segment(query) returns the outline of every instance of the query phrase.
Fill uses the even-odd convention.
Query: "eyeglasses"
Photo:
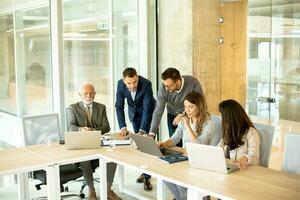
[[[176,83],[175,81],[173,84],[169,85],[163,84],[165,87],[169,89],[173,87]]]

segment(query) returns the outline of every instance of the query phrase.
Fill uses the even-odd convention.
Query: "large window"
[[[50,28],[50,1],[44,0],[17,0],[12,3],[1,1],[0,6],[0,85],[0,111],[17,114],[17,116],[41,114],[56,112],[63,114],[59,106],[63,103],[65,107],[80,100],[78,93],[79,87],[84,82],[94,83],[97,94],[95,100],[106,105],[109,119],[112,129],[116,125],[114,104],[116,84],[121,77],[123,69],[129,66],[136,68],[138,72],[146,77],[152,76],[153,67],[144,63],[154,63],[147,60],[152,51],[143,49],[139,45],[148,43],[147,38],[140,42],[140,31],[152,36],[153,32],[147,31],[151,25],[146,22],[149,16],[144,15],[139,19],[139,13],[147,13],[147,7],[139,7],[139,0],[63,0],[62,5],[63,17],[62,21],[64,54],[57,57],[57,52],[51,52],[51,32],[56,35],[56,27]],[[63,70],[52,67],[51,62],[58,63],[56,59],[60,59],[63,56]],[[54,96],[54,89],[64,94],[64,103]],[[64,88],[56,88],[57,84],[52,82],[52,76],[56,80],[63,81]],[[143,1],[143,5],[153,5],[155,1]],[[64,71],[63,77],[59,74],[52,74]],[[139,55],[145,55],[142,62]],[[58,45],[60,41],[52,41],[53,43]],[[145,23],[140,27],[140,21]],[[57,10],[54,6],[53,12]]]
[[[81,84],[85,82],[90,82],[95,85],[97,94],[96,97],[96,101],[103,102],[110,102],[110,96],[112,95],[110,87],[110,47],[109,24],[109,0],[101,0],[83,1],[75,0],[73,1],[64,1],[64,60],[65,82],[65,92],[66,106],[79,100],[78,89]]]
[[[50,56],[50,40],[49,5],[47,3],[40,5],[36,5],[16,10],[12,10],[6,5],[0,5],[11,11],[7,14],[0,15],[0,33],[1,37],[0,58],[0,81],[3,86],[0,90],[0,109],[12,113],[19,115],[31,115],[52,112],[52,90]],[[27,1],[28,5],[35,2]]]
[[[300,121],[300,40],[300,27],[299,29],[300,18],[299,14],[293,9],[299,5],[292,1],[284,1],[280,2],[267,0],[261,1],[249,1],[248,33],[249,45],[248,76],[248,104],[249,114],[264,118],[269,118],[276,123],[279,119],[293,121]]]
[[[137,5],[137,0],[118,0],[114,1],[104,0],[93,0],[85,1],[74,0],[72,1],[64,1],[64,61],[65,83],[65,102],[66,106],[80,100],[78,93],[79,87],[83,82],[90,82],[94,84],[97,92],[95,101],[105,104],[107,108],[108,117],[112,128],[115,116],[114,103],[115,87],[118,80],[122,75],[123,68],[129,66],[138,67],[138,48]]]
[[[15,113],[17,112],[16,105],[16,93],[15,68],[14,45],[14,38],[13,29],[14,31],[13,22],[13,13],[8,13],[10,14],[1,15],[0,18],[0,75],[0,109],[7,112]]]

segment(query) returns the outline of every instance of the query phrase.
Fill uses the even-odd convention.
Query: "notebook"
[[[205,145],[193,143],[186,143],[186,148],[189,160],[189,163],[191,167],[198,168],[204,170],[206,170],[221,173],[228,174],[238,169],[238,167],[239,166],[227,163],[226,164],[226,160],[224,154],[223,148],[216,146]]]
[[[113,145],[117,146],[122,145],[130,145],[131,141],[130,142],[130,137],[128,136],[120,136],[120,133],[107,133],[103,135],[102,136],[101,141],[101,145],[104,146],[109,146]]]
[[[66,132],[64,137],[65,139],[65,145],[66,149],[70,150],[83,149],[93,149],[100,148],[101,146],[101,131],[84,131],[80,132]]]
[[[137,146],[140,151],[145,153],[160,157],[173,154],[182,154],[182,152],[173,150],[166,148],[161,148],[161,149],[156,145],[156,141],[153,138],[136,134],[131,134],[131,137],[135,142]]]
[[[188,160],[188,157],[183,155],[178,154],[174,154],[174,155],[165,156],[159,157],[160,160],[165,162],[169,164],[170,164],[174,163]]]

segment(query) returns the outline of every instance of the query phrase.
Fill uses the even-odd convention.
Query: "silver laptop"
[[[239,166],[227,163],[226,164],[226,160],[224,154],[223,148],[216,146],[205,145],[193,143],[186,143],[186,148],[189,160],[190,166],[192,167],[215,172],[227,174],[232,172],[238,169],[238,167]]]
[[[135,142],[137,146],[140,151],[145,153],[160,157],[165,156],[177,154],[182,154],[182,152],[173,150],[166,148],[160,148],[156,145],[156,141],[152,138],[151,137],[143,136],[136,134],[131,134],[131,137]]]
[[[80,132],[66,132],[64,137],[65,139],[65,145],[66,149],[72,150],[81,149],[93,149],[100,148],[101,146],[101,131],[84,131]]]

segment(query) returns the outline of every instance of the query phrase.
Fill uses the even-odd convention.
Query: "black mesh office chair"
[[[23,128],[25,144],[26,145],[40,144],[46,142],[52,141],[52,142],[61,140],[63,138],[60,129],[58,114],[46,114],[48,115],[27,116],[23,117]],[[78,166],[71,164],[67,164],[69,165],[64,165],[60,166],[60,178],[61,192],[68,192],[68,187],[63,187],[64,184],[72,180],[75,180],[83,175],[81,170]],[[41,185],[47,184],[46,176],[46,172],[43,170],[39,170],[32,173],[32,178],[37,179],[42,182],[35,187],[39,190],[41,189]],[[74,194],[62,195],[62,199],[77,196],[79,199],[84,198],[84,194],[80,193],[79,195]],[[38,199],[45,199],[45,197],[42,197]]]

